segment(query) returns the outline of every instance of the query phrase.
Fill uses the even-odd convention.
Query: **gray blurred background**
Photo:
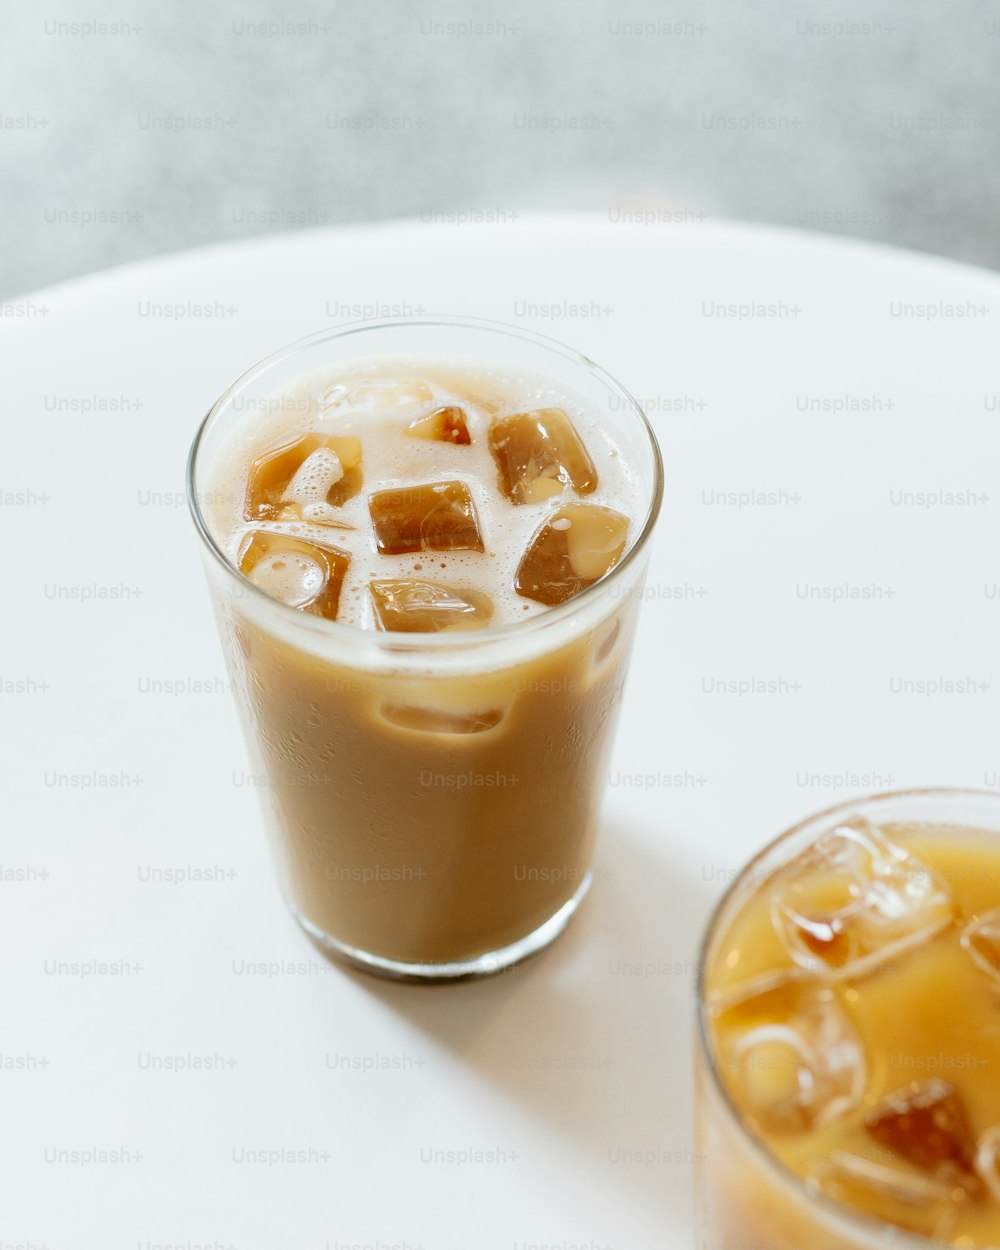
[[[1000,5],[969,0],[845,0],[755,0],[436,0],[303,0],[297,5],[246,0],[236,8],[193,0],[4,0],[0,22],[0,171],[4,224],[0,254],[0,298],[149,254],[284,230],[413,215],[429,220],[469,214],[508,220],[527,209],[591,208],[619,219],[632,212],[653,212],[664,226],[721,215],[887,241],[996,267],[1000,265]]]

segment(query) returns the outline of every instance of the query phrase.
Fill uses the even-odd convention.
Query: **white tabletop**
[[[606,1248],[640,1250],[687,1245],[691,1180],[689,1045],[691,958],[706,911],[747,853],[796,817],[859,791],[922,784],[1000,785],[996,735],[1000,602],[996,497],[1000,423],[997,276],[928,258],[783,231],[734,226],[632,225],[567,215],[494,226],[404,224],[300,234],[194,252],[96,275],[0,307],[7,417],[0,517],[7,582],[2,673],[4,821],[0,919],[4,940],[0,1239],[62,1250],[163,1245],[257,1250]],[[588,351],[645,400],[665,453],[669,488],[608,791],[595,890],[566,935],[544,955],[490,982],[431,989],[383,983],[325,965],[285,913],[276,891],[181,490],[184,456],[198,420],[225,384],[260,355],[319,327],[363,316],[423,311],[490,317],[542,330]],[[753,305],[749,315],[720,315],[718,305]]]

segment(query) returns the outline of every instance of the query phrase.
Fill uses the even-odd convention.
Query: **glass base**
[[[305,932],[324,953],[353,967],[374,975],[396,980],[424,983],[478,979],[506,970],[544,949],[564,930],[590,888],[593,875],[588,872],[574,895],[545,922],[528,935],[502,948],[462,961],[428,963],[408,962],[389,959],[349,946],[319,929],[293,907],[291,912]]]

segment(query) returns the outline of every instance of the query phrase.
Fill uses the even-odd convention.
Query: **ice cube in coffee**
[[[424,408],[432,402],[433,392],[429,385],[419,379],[388,377],[374,378],[357,377],[333,381],[321,391],[318,406],[325,415],[341,415],[349,417],[360,414],[397,413]]]
[[[256,530],[247,535],[240,549],[239,570],[259,589],[291,607],[335,620],[337,616],[342,585],[350,560],[346,553],[326,543],[305,541],[288,534]]]
[[[590,455],[568,415],[560,409],[547,408],[503,417],[493,423],[489,432],[489,444],[497,466],[499,486],[504,495],[515,504],[539,503],[563,494],[568,486],[581,497],[593,493],[598,485],[597,473]]]
[[[474,501],[467,485],[459,480],[428,484],[419,484],[374,492],[368,500],[376,546],[380,553],[390,555],[427,551],[468,550],[482,552],[484,548]]]
[[[518,565],[515,584],[520,595],[551,607],[564,603],[606,575],[620,558],[625,548],[629,523],[626,517],[611,509],[592,505],[565,505],[546,518]]]
[[[249,521],[294,520],[341,524],[343,515],[336,510],[360,490],[362,485],[360,439],[352,436],[330,436],[319,433],[309,433],[288,440],[255,458],[249,468],[246,490],[245,517]]]
[[[378,628],[386,631],[423,633],[482,628],[489,624],[493,611],[492,602],[487,594],[465,587],[451,587],[428,581],[409,578],[372,581],[369,586]]]
[[[428,415],[415,418],[406,428],[405,433],[411,437],[457,445],[470,445],[471,439],[464,411],[461,407],[452,405],[438,407]]]

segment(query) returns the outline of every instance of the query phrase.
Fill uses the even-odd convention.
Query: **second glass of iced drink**
[[[1000,1246],[1000,863],[1000,799],[994,792],[920,790],[874,795],[819,813],[782,835],[746,866],[720,904],[708,928],[700,971],[695,1101],[698,1148],[698,1245],[706,1250],[980,1250]]]

